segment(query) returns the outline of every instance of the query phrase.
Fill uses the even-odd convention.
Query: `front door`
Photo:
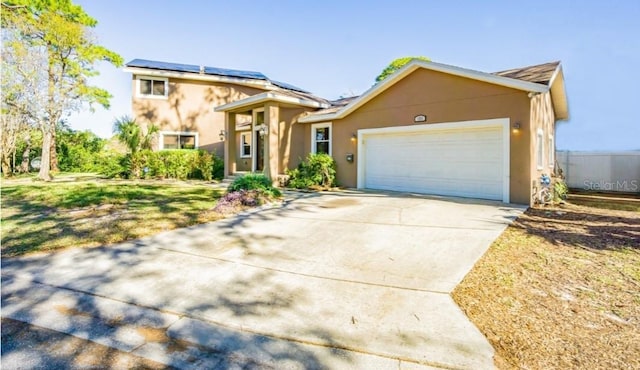
[[[255,172],[262,172],[264,168],[264,154],[265,144],[264,135],[260,135],[260,130],[263,126],[265,122],[265,115],[263,109],[257,109],[253,111],[253,133],[254,137],[253,141],[255,144],[255,154],[253,170]]]
[[[264,145],[265,143],[264,136],[260,135],[259,129],[254,131],[256,146],[256,155],[255,172],[259,172],[263,171],[264,165]]]

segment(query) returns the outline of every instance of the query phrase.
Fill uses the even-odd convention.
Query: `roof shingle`
[[[534,83],[548,85],[560,63],[559,61],[556,61],[547,63],[520,68],[513,69],[502,71],[492,73],[498,76],[521,80]]]

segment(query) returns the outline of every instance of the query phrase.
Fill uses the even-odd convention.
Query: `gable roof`
[[[360,96],[351,100],[345,105],[337,107],[333,106],[326,109],[310,113],[298,120],[302,122],[318,122],[343,118],[360,107],[416,70],[421,68],[440,72],[512,88],[533,93],[542,93],[552,90],[554,107],[557,119],[567,119],[568,115],[562,72],[559,62],[546,63],[541,65],[533,66],[494,73],[487,73],[439,63],[415,59],[384,80],[376,84]]]

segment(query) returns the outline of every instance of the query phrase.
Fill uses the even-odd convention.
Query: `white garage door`
[[[505,148],[503,141],[503,126],[476,127],[448,125],[443,124],[444,129],[438,129],[433,125],[429,125],[422,131],[409,132],[405,131],[396,132],[369,130],[362,136],[364,160],[364,188],[422,193],[509,201],[505,194]]]

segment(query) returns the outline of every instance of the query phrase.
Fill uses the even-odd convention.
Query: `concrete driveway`
[[[2,261],[2,316],[66,332],[177,367],[340,368],[492,368],[493,348],[448,296],[496,237],[524,208],[494,202],[355,191],[323,194],[289,193],[283,206],[242,214],[222,221],[163,233],[133,242],[101,248],[73,249],[58,253]],[[170,348],[166,337],[186,343],[180,351]],[[150,339],[149,333],[160,333],[163,340]]]

